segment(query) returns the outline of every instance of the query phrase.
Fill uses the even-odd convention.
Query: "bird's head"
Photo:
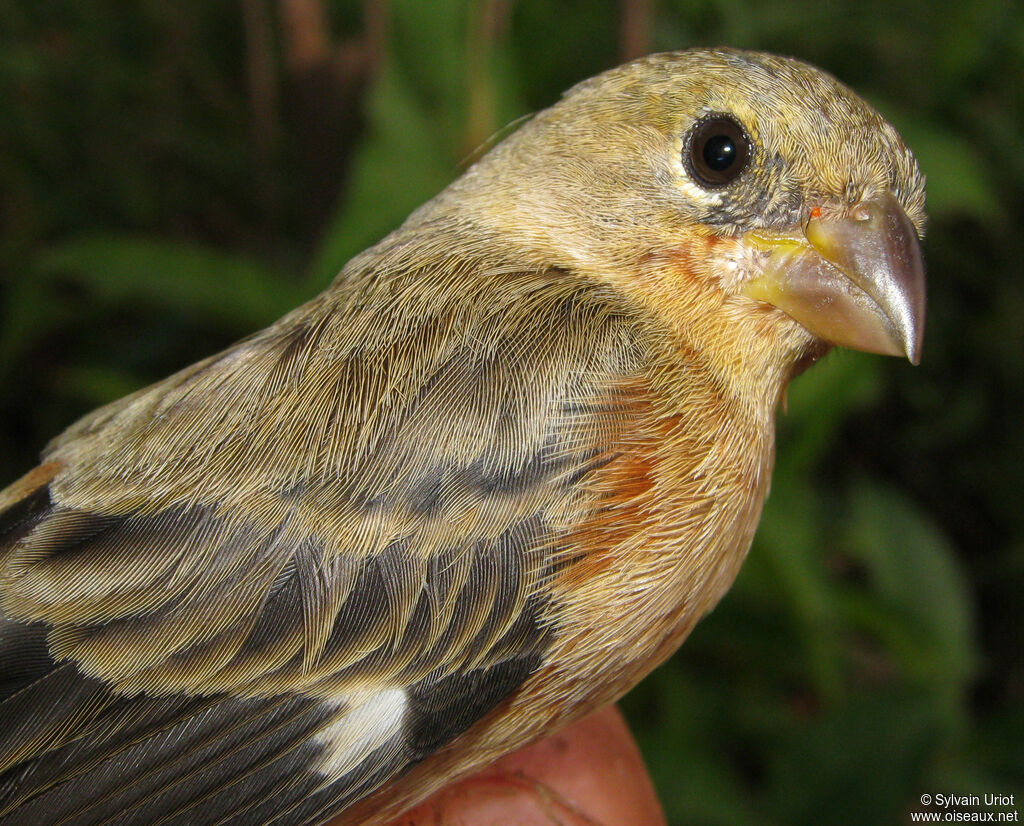
[[[675,319],[704,345],[710,335],[732,352],[761,347],[768,336],[790,359],[837,344],[919,360],[924,320],[924,272],[918,240],[924,229],[924,179],[912,155],[895,130],[873,108],[830,75],[798,61],[765,54],[728,50],[696,50],[650,56],[581,83],[490,153],[451,188],[463,216],[472,215],[482,235],[498,235],[507,248],[531,253],[537,261],[610,280],[656,307],[665,318]],[[440,209],[452,196],[446,193],[437,201]]]

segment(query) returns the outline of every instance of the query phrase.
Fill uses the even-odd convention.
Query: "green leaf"
[[[53,279],[67,279],[80,284],[102,301],[113,304],[129,301],[144,301],[156,306],[202,316],[245,331],[263,326],[293,307],[303,298],[293,278],[241,256],[197,245],[131,236],[88,234],[56,246],[41,254],[37,263],[41,275]]]
[[[776,479],[804,478],[833,443],[836,434],[848,416],[857,409],[862,409],[878,399],[881,388],[881,374],[880,359],[876,356],[844,349],[837,349],[792,382],[788,389],[785,407],[779,414],[779,443]]]
[[[893,107],[880,107],[894,124],[912,150],[927,178],[927,201],[929,215],[933,218],[944,216],[969,216],[982,221],[997,215],[999,201],[985,165],[977,154],[977,141],[954,132],[934,122],[902,115]]]
[[[339,272],[349,258],[371,245],[398,226],[411,211],[438,192],[455,176],[456,170],[436,132],[428,110],[393,68],[384,68],[370,95],[369,131],[353,162],[352,175],[348,193],[339,211],[330,224],[309,276],[315,285],[322,285]]]
[[[902,663],[913,675],[941,686],[958,696],[976,667],[971,604],[964,573],[957,563],[953,548],[926,516],[898,491],[860,480],[852,489],[850,515],[845,521],[845,551],[866,567],[872,586],[878,591],[881,605],[893,613],[889,622],[876,628],[891,652],[902,653]]]
[[[768,752],[772,809],[782,813],[782,821],[790,826],[816,826],[822,824],[841,826],[899,823],[907,802],[908,790],[917,788],[926,766],[926,756],[945,729],[941,713],[925,692],[890,689],[863,693],[846,702],[827,709],[801,725],[790,727],[783,739]]]

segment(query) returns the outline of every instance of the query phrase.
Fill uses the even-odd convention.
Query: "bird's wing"
[[[549,578],[572,550],[563,540],[589,509],[585,478],[608,457],[626,407],[617,390],[636,367],[628,312],[562,273],[505,274],[437,295],[428,275],[387,280],[318,298],[261,334],[81,421],[49,448],[43,465],[0,494],[0,824],[316,824],[448,743],[503,700],[542,664],[552,636]]]

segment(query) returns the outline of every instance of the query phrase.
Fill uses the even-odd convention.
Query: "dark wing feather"
[[[80,422],[50,447],[47,463],[0,495],[0,824],[317,824],[451,741],[504,699],[542,664],[552,631],[548,579],[559,564],[560,540],[591,507],[577,484],[609,451],[622,416],[615,389],[633,368],[629,318],[610,297],[559,274],[505,274],[466,281],[466,289],[438,295],[428,272],[395,280],[378,278],[327,293],[261,334]]]

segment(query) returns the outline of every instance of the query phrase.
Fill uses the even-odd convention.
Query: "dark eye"
[[[732,117],[720,114],[713,114],[705,117],[693,127],[684,153],[689,171],[697,183],[706,188],[717,188],[730,183],[741,175],[749,163],[751,151],[750,141],[743,127]]]

